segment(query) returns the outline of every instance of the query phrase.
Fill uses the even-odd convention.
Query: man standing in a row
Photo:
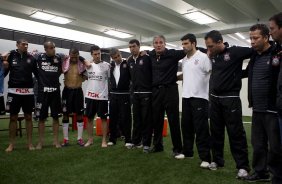
[[[154,50],[150,51],[149,55],[152,62],[152,96],[153,124],[154,138],[153,142],[154,146],[150,152],[161,152],[164,150],[163,146],[163,142],[162,133],[163,129],[165,112],[167,113],[173,147],[173,157],[181,155],[184,159],[184,155],[180,154],[182,151],[182,144],[180,127],[179,116],[179,97],[177,81],[178,61],[185,57],[186,53],[182,50],[176,50],[170,49],[169,51],[166,47],[166,40],[163,35],[159,35],[154,37],[153,42]]]
[[[132,147],[131,138],[131,130],[132,124],[131,117],[130,90],[130,75],[128,63],[122,59],[122,56],[119,50],[115,48],[110,50],[110,55],[112,60],[111,66],[110,89],[110,122],[109,126],[110,130],[110,136],[109,140],[108,145],[111,146],[116,144],[117,134],[117,125],[119,125],[123,134],[125,137],[125,147],[130,148]]]
[[[62,119],[63,125],[63,130],[64,140],[62,146],[68,146],[69,144],[68,129],[69,131],[69,116],[71,113],[75,113],[77,121],[76,123],[77,125],[77,144],[81,146],[85,145],[84,144],[83,137],[83,124],[84,102],[84,97],[82,87],[82,82],[87,78],[83,75],[86,69],[85,68],[83,61],[80,60],[79,54],[79,50],[75,48],[71,48],[69,52],[69,56],[63,61],[62,70],[64,74],[64,88],[62,94],[62,101],[63,121]]]
[[[7,152],[13,151],[15,143],[17,124],[18,112],[19,114],[21,107],[23,111],[26,123],[27,136],[28,142],[28,146],[29,150],[34,150],[32,142],[32,131],[33,127],[32,120],[32,113],[34,105],[34,97],[33,88],[32,73],[37,76],[36,62],[34,57],[27,52],[28,47],[28,43],[25,39],[21,39],[17,41],[17,49],[10,52],[5,60],[4,58],[5,65],[7,65],[6,73],[10,72],[9,76],[8,87],[7,101],[6,106],[6,111],[10,113],[9,133],[10,143],[6,151]]]
[[[53,143],[56,148],[60,148],[61,146],[58,139],[59,127],[59,115],[61,112],[61,102],[60,85],[59,78],[62,72],[62,61],[65,55],[56,54],[55,48],[55,44],[50,41],[44,42],[45,53],[38,53],[34,55],[37,61],[38,79],[37,77],[38,83],[38,95],[36,107],[36,114],[39,118],[39,141],[35,149],[42,149],[44,141],[45,122],[48,116],[48,110],[50,106],[51,112],[51,116],[53,119],[53,131],[54,141]]]
[[[93,121],[96,114],[101,118],[102,122],[102,142],[101,147],[107,147],[107,141],[106,141],[108,126],[107,127],[108,105],[108,82],[110,74],[110,66],[108,63],[101,60],[101,50],[99,46],[94,45],[90,48],[90,52],[93,59],[92,62],[86,64],[88,79],[87,86],[85,94],[85,98],[86,108],[85,113],[88,119],[87,129],[88,133],[88,140],[84,146],[84,147],[88,147],[93,144]]]
[[[210,123],[211,138],[212,144],[213,161],[210,165],[210,169],[215,170],[219,167],[224,167],[224,162],[223,153],[225,134],[225,126],[226,126],[229,139],[231,152],[236,164],[238,171],[237,178],[243,178],[248,176],[249,166],[247,142],[242,120],[242,109],[240,96],[242,71],[243,60],[251,57],[252,49],[245,47],[238,47],[234,46],[228,48],[224,45],[222,36],[219,31],[213,30],[206,34],[205,39],[206,46],[210,55],[212,63],[212,71],[210,79]]]
[[[280,138],[280,147],[282,144],[282,52],[281,54],[282,48],[282,12],[279,13],[274,15],[269,19],[269,22],[270,34],[272,38],[276,43],[276,50],[278,54],[276,59],[280,59],[280,70],[279,74],[278,79],[277,106],[279,118]],[[278,165],[277,166],[276,168],[272,168],[273,175],[272,182],[273,184],[277,184],[282,183],[282,167],[281,169],[282,163],[278,163],[274,162]],[[281,151],[282,147],[280,150],[280,154],[281,152]]]
[[[199,156],[202,161],[200,167],[204,168],[208,168],[211,160],[210,147],[210,139],[208,117],[208,110],[209,88],[209,82],[211,71],[211,64],[210,60],[206,54],[196,49],[197,41],[195,35],[191,34],[187,34],[181,38],[183,49],[187,51],[187,55],[183,58],[182,63],[183,80],[182,103],[182,119],[181,126],[182,124],[183,147],[183,154],[187,157],[193,157],[194,152],[193,151],[195,136],[196,134],[196,145],[198,150]]]
[[[133,147],[143,147],[143,152],[148,154],[151,143],[152,133],[152,72],[152,64],[150,59],[148,55],[140,56],[140,42],[135,39],[129,41],[129,48],[132,55],[128,60],[129,68],[131,76],[132,85],[133,93],[134,91],[133,98],[133,121],[134,119],[133,128],[133,132],[132,139]]]

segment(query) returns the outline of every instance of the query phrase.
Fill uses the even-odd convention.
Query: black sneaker
[[[268,174],[259,175],[258,173],[254,173],[244,178],[245,181],[250,182],[270,182],[271,180],[270,175]]]
[[[159,148],[153,147],[150,149],[150,153],[152,153],[163,152],[165,150],[163,148]]]

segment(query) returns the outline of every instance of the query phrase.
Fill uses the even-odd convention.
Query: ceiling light
[[[242,34],[237,32],[236,34],[235,32],[236,35],[242,39],[246,39],[245,38]]]
[[[128,38],[134,36],[131,34],[127,33],[114,30],[105,30],[104,33],[115,37],[122,38]]]
[[[208,24],[213,23],[219,21],[203,13],[198,11],[193,11],[195,12],[192,12],[182,15],[186,18],[190,20],[199,24]]]
[[[38,11],[30,15],[30,17],[37,19],[48,21],[55,18],[56,16],[51,14],[40,11]]]
[[[166,43],[166,45],[174,47],[178,47],[178,46],[170,43]]]
[[[73,20],[67,18],[61,17],[55,17],[55,18],[50,20],[50,22],[61,24],[67,24],[73,21]]]
[[[51,22],[61,24],[67,24],[73,21],[72,19],[67,18],[59,16],[49,13],[41,11],[36,11],[36,12],[30,15],[30,17],[37,19],[38,19]]]
[[[239,41],[237,38],[229,34],[227,34],[227,36],[237,41]]]

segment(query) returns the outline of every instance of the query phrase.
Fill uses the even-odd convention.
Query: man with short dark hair
[[[132,121],[131,120],[131,112],[130,93],[129,89],[130,85],[130,75],[128,63],[122,59],[122,56],[119,50],[115,48],[110,49],[110,56],[112,60],[111,64],[110,87],[110,122],[109,126],[110,130],[110,135],[108,145],[111,146],[116,144],[117,134],[117,125],[120,125],[121,130],[125,138],[125,147],[130,148],[132,147],[131,134]]]
[[[28,143],[28,150],[34,150],[32,142],[32,131],[33,127],[32,120],[32,113],[34,105],[34,98],[32,76],[32,72],[37,76],[36,62],[34,57],[27,52],[28,46],[28,41],[24,39],[17,40],[17,49],[12,51],[4,58],[4,62],[7,67],[5,71],[6,75],[10,72],[9,76],[6,109],[10,114],[9,133],[10,143],[5,152],[11,152],[14,148],[16,134],[18,113],[19,113],[21,108],[24,113],[26,124],[27,135]]]
[[[34,56],[37,60],[38,78],[37,77],[38,83],[38,95],[36,107],[36,114],[39,118],[39,123],[38,127],[39,135],[39,140],[36,149],[42,149],[44,142],[45,122],[48,116],[48,112],[49,106],[51,111],[51,116],[53,119],[53,131],[54,141],[53,143],[56,148],[60,148],[61,146],[58,139],[59,127],[59,115],[61,112],[61,102],[60,85],[59,78],[62,72],[62,60],[64,59],[64,55],[56,54],[55,47],[55,43],[47,40],[44,44],[45,53],[35,53]]]
[[[108,83],[110,75],[110,65],[106,62],[101,60],[101,50],[99,46],[95,45],[90,48],[90,52],[93,59],[90,63],[86,65],[86,69],[88,78],[87,86],[85,94],[85,98],[86,108],[85,113],[88,118],[87,130],[88,132],[88,140],[84,147],[88,147],[93,144],[93,121],[96,114],[101,118],[102,122],[102,140],[101,147],[106,149],[107,145],[107,140],[106,140],[108,128],[107,122],[108,110],[108,95],[109,97],[108,88]]]
[[[254,173],[246,178],[246,180],[251,182],[260,181],[270,181],[270,177],[268,167],[273,174],[275,179],[281,179],[282,165],[282,154],[280,144],[278,117],[276,105],[277,83],[280,66],[279,67],[280,62],[277,58],[276,46],[269,43],[269,30],[265,24],[255,24],[250,29],[250,37],[252,48],[256,51],[251,58],[247,68],[248,74],[248,94],[249,106],[253,108],[252,125],[251,140],[253,148],[253,164]]]
[[[62,71],[64,74],[64,88],[62,94],[62,101],[63,121],[62,119],[63,125],[63,130],[64,140],[62,146],[68,146],[69,144],[68,129],[69,131],[69,115],[72,114],[76,116],[77,122],[73,122],[77,124],[77,144],[81,146],[85,145],[84,144],[83,137],[83,125],[84,103],[84,98],[83,94],[82,85],[85,79],[84,73],[86,69],[85,68],[83,61],[80,60],[79,51],[77,48],[71,48],[69,51],[69,56],[63,61],[62,66]]]
[[[132,142],[135,147],[143,147],[143,152],[148,154],[151,143],[152,133],[152,72],[152,64],[150,59],[148,55],[141,56],[140,51],[140,42],[135,39],[129,41],[129,48],[132,55],[128,59],[128,63],[131,76],[132,85],[133,93],[133,121],[134,119],[133,128]]]
[[[210,165],[210,170],[215,170],[219,167],[224,167],[224,161],[223,154],[225,131],[225,126],[226,126],[230,144],[231,153],[236,163],[236,167],[238,170],[237,178],[241,179],[248,176],[249,166],[247,142],[242,120],[242,109],[240,96],[242,71],[243,60],[249,58],[252,53],[252,49],[245,47],[236,47],[238,46],[227,47],[224,45],[222,36],[219,31],[213,30],[206,34],[205,41],[212,63],[212,71],[210,79],[210,84],[209,88],[210,92],[210,125],[212,148],[213,161]]]
[[[197,41],[195,35],[191,34],[187,34],[181,38],[183,48],[188,54],[183,58],[182,63],[183,80],[182,101],[182,119],[181,126],[182,124],[183,147],[183,154],[187,157],[193,157],[193,148],[195,137],[196,135],[196,143],[199,155],[201,161],[200,168],[208,168],[211,160],[210,147],[210,139],[208,119],[208,110],[209,88],[209,82],[211,71],[211,63],[207,55],[196,49]]]

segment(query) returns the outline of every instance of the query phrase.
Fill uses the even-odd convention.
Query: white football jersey
[[[91,65],[92,66],[88,69],[86,69],[87,71],[88,79],[85,97],[88,98],[98,100],[108,100],[108,80],[110,76],[110,64],[106,62],[103,61],[97,64],[96,64],[92,62]]]

